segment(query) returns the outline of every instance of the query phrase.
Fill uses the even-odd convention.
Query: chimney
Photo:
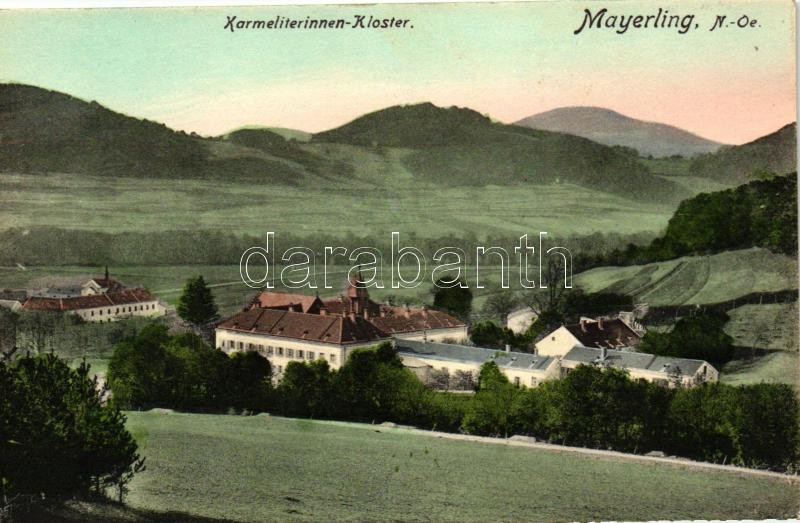
[[[604,329],[603,318],[601,317],[599,317],[597,321],[598,321],[598,326],[599,330],[603,330]]]
[[[586,321],[583,319],[581,319],[580,322],[580,327],[582,332],[586,333],[587,331],[586,325]]]
[[[327,316],[328,311],[327,308],[322,307],[322,308],[319,309],[319,315],[323,316]]]
[[[356,320],[356,313],[354,312],[350,312],[349,317],[350,321],[351,320],[354,324]]]
[[[369,317],[369,312],[368,308],[364,308],[363,313],[363,318],[366,320],[368,320],[370,316]]]
[[[406,318],[410,318],[411,313],[410,309],[407,304],[403,309],[403,316]]]
[[[505,351],[506,353],[510,353],[511,349],[510,344],[505,344]]]

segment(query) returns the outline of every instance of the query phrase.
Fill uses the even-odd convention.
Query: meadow
[[[88,176],[60,174],[35,175],[7,174],[0,175],[0,228],[42,226],[112,232],[214,229],[236,234],[262,234],[268,231],[291,232],[299,235],[328,234],[385,237],[393,230],[425,237],[437,237],[449,234],[512,235],[535,234],[541,231],[563,235],[613,231],[620,233],[663,230],[675,206],[640,202],[567,184],[470,187],[449,187],[416,180],[395,168],[377,161],[358,164],[360,169],[375,169],[378,173],[369,183],[368,176],[356,174],[348,184],[332,182],[324,186],[282,187],[233,181],[225,183],[200,180],[172,180],[124,178],[99,178]]]
[[[752,359],[733,360],[724,365],[721,370],[720,381],[730,385],[745,385],[763,383],[784,383],[793,385],[800,390],[800,354],[793,352],[776,351],[763,356]]]
[[[778,350],[798,353],[798,329],[798,303],[777,303],[775,304],[755,304],[738,307],[728,312],[730,320],[725,327],[725,331],[737,341],[737,345],[768,350]]]
[[[127,503],[136,510],[185,512],[197,516],[245,521],[285,520],[520,521],[783,518],[796,516],[800,495],[797,487],[784,480],[697,469],[669,464],[630,462],[622,459],[427,437],[401,428],[280,418],[262,415],[248,417],[152,412],[128,412],[128,425],[147,460],[148,469],[134,478]]]

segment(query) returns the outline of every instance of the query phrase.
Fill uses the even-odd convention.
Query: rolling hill
[[[62,93],[20,84],[0,84],[0,172],[43,173],[73,173],[107,177],[132,177],[144,179],[243,179],[274,184],[295,185],[307,174],[304,166],[285,159],[256,151],[231,151],[224,143],[172,130],[164,125],[123,115],[110,110],[95,102],[87,102]]]
[[[676,200],[685,196],[687,192],[671,181],[652,176],[647,168],[637,161],[637,156],[624,149],[605,146],[580,137],[498,123],[470,109],[453,107],[443,108],[427,103],[412,105],[396,106],[370,113],[340,127],[314,135],[311,143],[333,143],[354,145],[380,151],[386,148],[401,148],[409,151],[402,161],[407,168],[421,179],[451,185],[498,185],[531,184],[535,185],[569,183],[631,198]]]
[[[754,248],[724,252],[708,256],[689,256],[641,265],[599,267],[574,276],[575,285],[589,293],[604,292],[623,294],[632,297],[638,302],[645,302],[655,306],[692,305],[712,304],[732,300],[751,293],[767,293],[797,288],[797,260],[789,256],[773,253],[765,249]]]
[[[529,128],[564,133],[584,137],[599,143],[611,146],[621,146],[633,148],[644,156],[662,157],[675,155],[690,156],[713,152],[719,149],[722,144],[703,138],[680,128],[661,123],[644,121],[629,117],[612,110],[596,107],[563,107],[541,113],[519,120],[514,124]]]
[[[689,171],[695,175],[738,183],[744,183],[753,179],[753,174],[758,171],[762,172],[766,171],[781,174],[789,173],[796,170],[796,149],[797,145],[796,124],[792,122],[775,132],[743,145],[727,147],[723,148],[715,153],[701,156],[693,160],[689,167]]]
[[[401,170],[412,174],[415,186],[502,186],[572,184],[626,198],[653,201],[679,201],[688,192],[673,181],[652,175],[630,151],[601,145],[584,138],[499,124],[470,109],[436,107],[430,103],[392,107],[363,116],[339,128],[314,135],[309,143],[285,137],[285,132],[263,128],[242,128],[221,137],[207,138],[172,130],[161,124],[116,113],[95,102],[87,102],[65,94],[25,85],[0,84],[0,172],[33,174],[45,172],[146,179],[180,179],[193,178],[316,188],[330,182],[347,184],[359,160],[372,154],[384,165],[374,181],[380,188],[390,181],[379,178]],[[356,149],[344,159],[335,147],[345,144]]]

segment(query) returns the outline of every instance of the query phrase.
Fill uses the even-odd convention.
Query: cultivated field
[[[730,251],[708,256],[692,256],[638,266],[618,267],[603,267],[590,270],[575,276],[575,285],[589,292],[615,292],[634,296],[637,300],[654,305],[706,304],[727,301],[754,292],[766,292],[797,288],[797,260],[787,256],[773,253],[764,249],[755,248],[743,250]]]
[[[735,339],[735,345],[762,349],[798,352],[798,303],[777,303],[777,304],[745,305],[729,311],[730,321],[726,324],[725,331]]]
[[[183,511],[208,517],[229,518],[241,521],[303,519],[482,521],[492,520],[547,521],[602,519],[736,519],[796,516],[800,491],[785,481],[698,470],[672,465],[632,463],[613,459],[478,443],[436,439],[384,427],[285,419],[266,416],[248,417],[149,413],[129,413],[128,424],[148,461],[148,470],[135,478],[128,502],[135,508]]]
[[[461,187],[453,188],[434,185],[415,179],[400,166],[376,160],[354,163],[359,167],[351,183],[337,185],[334,181],[324,187],[281,187],[279,191],[267,184],[222,183],[198,180],[115,179],[61,174],[0,176],[0,229],[38,225],[109,232],[212,229],[238,233],[293,232],[297,234],[348,234],[387,238],[391,231],[435,237],[451,234],[508,235],[535,234],[541,231],[562,235],[613,231],[619,233],[662,230],[675,206],[639,202],[570,185]]]
[[[787,352],[777,351],[758,358],[747,360],[735,360],[727,363],[721,370],[720,381],[731,385],[738,385],[764,383],[784,383],[793,385],[800,390],[800,355],[796,352]]]

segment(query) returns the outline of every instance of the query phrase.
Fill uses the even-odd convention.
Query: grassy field
[[[735,360],[727,363],[722,369],[720,381],[732,385],[754,384],[761,383],[782,383],[791,384],[800,389],[800,355],[796,352],[774,352],[765,356],[749,360]]]
[[[796,516],[800,499],[800,490],[782,480],[741,476],[665,464],[646,464],[541,450],[429,438],[400,429],[258,416],[249,417],[131,412],[127,423],[147,459],[148,470],[134,478],[128,503],[135,509],[185,512],[201,516],[246,521],[285,520],[524,521],[686,519],[712,519],[779,518]]]
[[[779,303],[778,304],[744,305],[728,312],[731,319],[726,325],[725,329],[728,334],[734,338],[736,345],[741,346],[772,350],[778,350],[794,352],[798,352],[798,303]]]
[[[743,250],[725,252],[709,256],[693,256],[639,266],[615,267],[603,267],[590,270],[575,276],[575,284],[588,292],[616,292],[634,296],[637,300],[654,305],[704,304],[726,301],[754,292],[774,291],[797,288],[797,260],[762,249],[755,248]]]
[[[359,164],[352,183],[314,188],[282,187],[278,192],[271,185],[225,183],[197,180],[140,180],[133,178],[112,179],[70,175],[1,175],[0,180],[0,228],[42,225],[100,231],[137,231],[214,229],[238,233],[293,232],[299,234],[325,233],[386,236],[392,231],[429,237],[476,232],[481,236],[495,234],[519,235],[541,231],[562,235],[607,231],[622,233],[662,230],[675,206],[639,202],[570,185],[461,187],[452,188],[418,182],[402,171],[402,166],[367,159]]]

